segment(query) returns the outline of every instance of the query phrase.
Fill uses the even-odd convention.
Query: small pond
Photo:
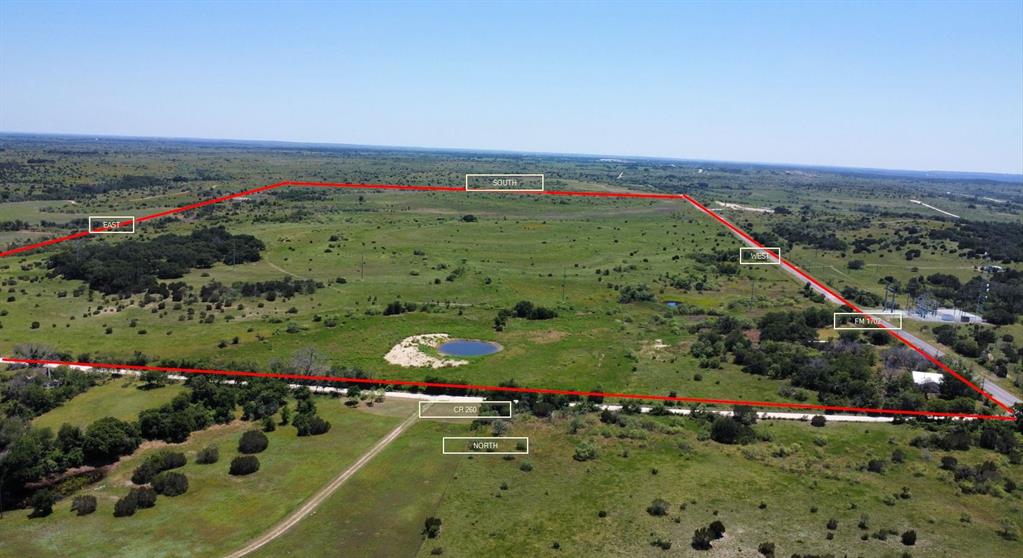
[[[491,355],[503,349],[500,344],[478,340],[454,339],[440,345],[437,349],[440,354],[447,356],[465,357]]]
[[[667,307],[674,309],[679,307],[680,303],[676,301],[667,301],[665,303]]]

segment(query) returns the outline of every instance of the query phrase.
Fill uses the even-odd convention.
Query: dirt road
[[[393,430],[380,440],[354,463],[315,494],[293,513],[241,549],[229,554],[227,558],[241,558],[261,548],[280,536],[311,513],[324,501],[330,496],[345,482],[356,473],[418,419],[418,412],[406,419]]]

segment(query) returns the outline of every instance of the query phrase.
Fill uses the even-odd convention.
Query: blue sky
[[[252,139],[610,154],[911,169],[1023,172],[1023,2],[920,3],[406,3],[53,3],[0,1],[0,131]]]

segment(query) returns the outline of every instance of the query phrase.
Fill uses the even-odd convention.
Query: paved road
[[[829,422],[883,423],[890,423],[894,421],[894,417],[888,416],[876,416],[845,414],[825,414],[821,412],[776,412],[772,411],[764,412],[757,412],[758,418],[762,420],[786,420],[809,421],[816,415],[824,415]],[[689,416],[693,411],[687,408],[669,407],[665,409],[669,414]],[[597,407],[603,410],[619,411],[624,407],[620,405],[602,404]],[[701,412],[714,413],[726,416],[731,416],[735,413],[730,410],[720,410],[706,409]],[[653,408],[649,406],[640,406],[640,413],[649,413]],[[578,403],[570,403],[569,406],[574,406]]]
[[[409,417],[367,451],[363,456],[325,486],[293,513],[282,521],[238,551],[229,554],[227,558],[241,558],[261,548],[280,536],[311,513],[325,500],[330,496],[345,482],[417,420],[418,412]]]
[[[1022,401],[1005,389],[985,377],[981,388],[1003,404],[1010,407]],[[899,334],[922,350],[936,357],[941,357],[944,353],[936,347],[905,330],[900,330]],[[789,262],[783,261],[779,266],[801,283],[809,283]],[[812,289],[823,296],[829,301],[837,305],[843,305],[843,302],[826,290],[810,282]],[[750,247],[757,247],[754,243],[739,235],[734,235]],[[894,329],[894,325],[879,319],[886,327]]]

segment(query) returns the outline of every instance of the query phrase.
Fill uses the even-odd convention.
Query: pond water
[[[666,304],[666,306],[673,309],[678,307],[680,303],[676,301],[668,301],[664,304]]]
[[[443,355],[450,356],[480,356],[492,354],[500,351],[502,348],[499,344],[484,341],[461,339],[456,339],[443,343],[438,348],[438,352]]]

